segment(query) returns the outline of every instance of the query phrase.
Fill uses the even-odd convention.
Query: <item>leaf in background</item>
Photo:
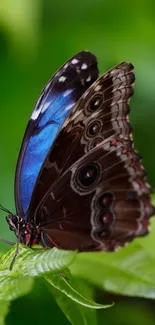
[[[54,296],[57,303],[66,316],[69,321],[74,325],[97,325],[97,323],[96,310],[84,307],[83,306],[78,304],[66,296],[66,295],[55,288],[52,288],[53,296]]]
[[[51,277],[48,275],[44,278],[52,285],[51,288],[54,297],[57,303],[70,322],[74,325],[97,325],[97,317],[95,309],[99,309],[109,307],[112,305],[102,305],[95,303],[92,299],[93,293],[93,289],[91,285],[91,287],[86,283],[80,283],[81,288],[81,292],[87,292],[87,297],[89,292],[90,299],[85,297],[75,290],[75,282],[73,288],[73,280],[70,271],[67,269],[62,272]]]
[[[71,274],[67,273],[69,272],[65,270],[61,273],[47,275],[44,277],[51,285],[57,289],[62,293],[63,293],[69,298],[81,305],[89,308],[98,309],[111,307],[113,304],[104,305],[98,304],[92,300],[89,299],[85,297],[75,290],[73,286],[71,284],[72,280],[71,278]]]
[[[21,0],[19,1],[13,2],[9,0],[4,1],[0,1],[0,13],[1,25],[4,25],[9,35],[8,38],[10,40],[17,46],[21,48],[21,44],[24,49],[26,49],[27,54],[33,46],[33,52],[38,39],[39,28],[38,24],[41,8],[40,1],[36,0],[30,1]]]
[[[72,273],[77,277],[83,278],[100,287],[110,292],[124,295],[151,298],[155,299],[155,257],[150,254],[141,246],[134,242],[126,247],[114,253],[90,253],[78,254],[74,263],[70,267]]]
[[[150,232],[147,236],[145,236],[142,238],[137,239],[137,241],[148,253],[153,255],[154,257],[155,255],[155,247],[154,249],[155,241],[155,219],[154,217],[151,219]],[[152,195],[152,200],[155,207],[155,195]]]
[[[9,310],[9,302],[3,301],[1,301],[0,304],[0,325],[5,325],[4,318],[5,320],[5,317],[7,314]]]

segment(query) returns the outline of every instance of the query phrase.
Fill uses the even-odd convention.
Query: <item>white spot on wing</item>
[[[67,69],[69,65],[69,63],[67,63],[64,65],[64,69]]]
[[[85,91],[85,92],[82,97],[83,99],[89,94],[89,90]]]
[[[97,91],[101,90],[102,87],[99,85],[98,84],[95,88],[95,91]]]
[[[41,111],[41,106],[40,109],[34,110],[32,113],[31,118],[32,120],[36,120],[38,117]]]
[[[75,104],[76,103],[72,103],[68,105],[67,105],[65,109],[67,111],[71,109]]]
[[[38,116],[39,118],[40,113],[44,113],[49,107],[51,102],[49,101],[48,101],[43,104],[45,105],[41,105],[39,109],[34,109],[34,111],[33,111],[30,119],[35,120],[37,120]]]
[[[86,80],[86,82],[92,81],[91,80],[91,76],[89,75]]]
[[[82,70],[84,70],[88,68],[88,65],[85,63],[83,63],[81,67]]]
[[[77,64],[79,61],[75,58],[70,62],[73,64]]]
[[[140,187],[139,184],[135,181],[133,181],[133,184],[136,191],[139,192]]]
[[[61,76],[59,79],[59,82],[63,82],[67,79],[66,78],[65,76]]]
[[[73,89],[69,89],[65,91],[63,95],[63,97],[65,97],[69,95],[73,92]]]
[[[47,110],[51,103],[52,102],[48,101],[43,105],[41,112],[42,113],[43,113]]]

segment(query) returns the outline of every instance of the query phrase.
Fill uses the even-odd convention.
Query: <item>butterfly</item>
[[[130,98],[133,94],[133,86],[135,79],[132,63],[122,62],[98,78],[97,58],[90,52],[82,51],[66,62],[51,78],[42,92],[29,120],[23,140],[17,164],[15,179],[15,193],[16,215],[10,213],[6,218],[11,230],[15,232],[19,242],[31,247],[36,244],[40,244],[46,248],[57,247],[62,249],[84,251],[113,251],[131,241],[136,237],[146,235],[149,230],[150,217],[155,214],[155,210],[150,200],[151,188],[146,181],[146,173],[141,164],[141,158],[135,149],[132,137],[132,128],[128,120]]]

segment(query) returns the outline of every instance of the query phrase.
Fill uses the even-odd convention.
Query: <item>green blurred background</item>
[[[107,1],[101,0],[59,0],[55,1],[41,0],[0,0],[0,110],[1,114],[0,133],[0,204],[15,212],[14,203],[14,192],[13,187],[16,162],[22,138],[29,116],[42,88],[54,72],[68,59],[77,52],[85,49],[93,52],[98,57],[100,74],[122,61],[131,61],[135,68],[136,77],[135,92],[131,107],[131,121],[134,128],[134,137],[137,148],[144,158],[144,165],[149,174],[149,181],[155,189],[155,157],[154,144],[155,112],[154,104],[155,100],[155,4],[153,0],[138,1],[132,0],[128,1],[114,0]],[[136,299],[119,298],[116,306],[109,310],[98,312],[99,323],[111,325],[144,324],[150,325],[155,324],[155,304],[151,301]],[[44,320],[49,318],[50,323],[68,324],[54,302],[49,301],[47,291],[47,301],[43,300],[36,282],[36,287],[33,294],[14,303],[7,319],[8,324],[26,323],[29,318],[27,313],[28,307],[35,320],[39,324],[44,323]],[[0,211],[0,235],[9,239],[14,238],[5,221],[5,214]],[[1,244],[0,249],[4,251],[9,248]],[[38,303],[38,313],[34,312]]]

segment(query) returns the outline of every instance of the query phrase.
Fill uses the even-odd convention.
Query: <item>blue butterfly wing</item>
[[[44,161],[64,121],[77,101],[89,86],[97,79],[98,71],[96,57],[89,52],[82,51],[73,57],[63,65],[49,81],[43,91],[35,107],[28,123],[26,131],[23,140],[17,164],[15,182],[15,198],[17,214],[23,216],[27,214],[29,208],[32,195],[38,176]]]

